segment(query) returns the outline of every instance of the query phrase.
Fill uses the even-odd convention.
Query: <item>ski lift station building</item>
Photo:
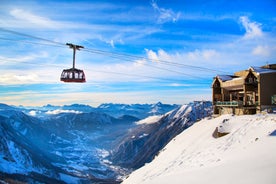
[[[232,75],[217,75],[214,79],[212,85],[212,95],[214,111],[214,114],[220,115],[223,114],[235,114],[239,115],[244,114],[253,114],[258,113],[264,110],[271,111],[276,108],[276,64],[273,64],[260,67],[249,67],[249,69],[236,72]]]

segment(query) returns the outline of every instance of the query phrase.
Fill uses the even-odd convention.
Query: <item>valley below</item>
[[[53,106],[49,105],[41,107],[17,107],[4,104],[0,104],[0,128],[1,140],[0,144],[1,148],[0,153],[0,175],[1,181],[10,183],[8,181],[32,183],[38,182],[45,183],[119,183],[129,174],[152,160],[165,145],[178,134],[198,120],[211,114],[211,102],[194,102],[189,104],[181,106],[177,105],[168,105],[160,103],[154,104],[141,104],[128,105],[120,104],[103,104],[96,108],[85,105],[76,104],[69,106]]]

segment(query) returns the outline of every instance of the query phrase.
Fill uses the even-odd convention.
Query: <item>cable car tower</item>
[[[69,69],[65,69],[63,70],[61,75],[60,80],[64,82],[72,82],[81,83],[86,82],[85,75],[85,74],[82,70],[75,68],[75,58],[76,50],[81,50],[79,49],[84,48],[83,46],[75,45],[71,43],[66,43],[69,47],[73,49],[73,67]]]

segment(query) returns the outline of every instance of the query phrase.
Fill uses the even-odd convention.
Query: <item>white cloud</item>
[[[23,81],[21,82],[26,81],[33,81],[31,82],[36,81],[37,81],[38,77],[38,75],[34,74],[29,74],[25,75],[14,75],[14,78],[19,81]]]
[[[252,54],[254,55],[261,56],[266,56],[264,57],[269,56],[270,56],[270,48],[268,46],[264,46],[260,45],[256,47],[252,50]]]
[[[111,39],[109,43],[113,49],[114,47],[115,49],[114,41],[112,40]]]
[[[32,73],[30,74],[21,75],[15,74],[6,74],[0,75],[0,84],[22,84],[33,83],[37,83],[39,80],[39,78],[37,74],[32,74]]]
[[[111,39],[110,44],[112,47],[113,48],[115,48],[114,41],[112,40]]]
[[[168,53],[162,49],[160,49],[156,52],[152,50],[146,49],[145,48],[147,55],[148,59],[152,61],[167,61],[171,62],[176,63],[195,61],[200,61],[204,62],[213,60],[219,57],[220,55],[221,54],[217,51],[213,49],[205,49],[201,50],[197,49],[191,52],[176,53],[174,54]],[[193,65],[197,64],[195,63],[191,64]]]
[[[148,61],[145,59],[139,59],[141,60],[136,60],[134,63],[135,68],[136,67],[140,67],[145,65],[144,64]]]
[[[22,20],[36,25],[41,27],[50,28],[59,28],[60,26],[58,22],[56,22],[44,17],[36,15],[30,12],[26,11],[22,9],[14,9],[10,11],[10,15],[11,15],[15,18],[19,20]]]
[[[73,113],[78,114],[83,113],[81,111],[71,110],[67,110],[58,109],[51,111],[47,111],[46,114],[54,115],[62,113]]]
[[[172,83],[167,86],[176,87],[188,87],[193,85],[191,84],[186,84],[176,83]]]
[[[188,55],[188,59],[193,60],[209,60],[213,59],[218,56],[219,56],[219,54],[216,50],[210,49],[204,50],[200,50],[196,49],[195,51],[189,52],[188,51],[187,57]]]
[[[17,70],[16,65],[14,65],[15,69],[8,69],[3,72],[0,75],[0,85],[4,85],[31,84],[35,84],[42,83],[47,84],[60,82],[59,81],[60,74],[62,70],[58,68],[51,67],[47,67],[43,66],[44,67],[32,69],[31,67],[24,69],[18,69]]]
[[[167,61],[168,61],[172,59],[170,55],[171,54],[169,54],[165,51],[163,49],[159,49],[158,51],[158,55],[160,59]]]
[[[158,6],[156,1],[154,0],[152,0],[151,4],[155,11],[156,10],[158,12],[158,16],[157,23],[162,24],[168,22],[174,22],[178,21],[178,18],[179,20],[181,14],[179,13],[180,12],[176,13],[170,9],[161,8]]]
[[[145,49],[147,56],[148,59],[152,62],[160,62],[161,60],[164,61],[171,61],[172,59],[172,55],[168,54],[167,52],[162,49],[160,49],[156,52],[152,50],[148,49]]]
[[[261,27],[261,23],[260,25],[259,23],[250,21],[248,17],[244,16],[241,16],[240,19],[241,22],[246,31],[245,35],[244,36],[245,39],[250,39],[258,37],[261,37],[263,34]]]
[[[33,110],[28,113],[32,116],[36,116],[36,112],[37,111]]]
[[[1,96],[1,102],[4,103],[14,105],[36,106],[42,106],[46,104],[59,105],[78,103],[88,104],[93,106],[97,106],[103,103],[125,103],[129,104],[140,103],[155,103],[162,100],[162,103],[181,104],[188,103],[194,100],[200,100],[204,99],[207,100],[211,99],[211,89],[206,89],[199,89],[196,91],[187,89],[183,91],[184,90],[171,89],[163,91],[158,90],[142,91],[144,90],[139,91],[97,92],[86,92],[64,93],[56,93],[42,92],[24,91],[26,92],[14,92],[11,94],[6,94],[5,96]],[[63,112],[60,110],[58,111],[50,111],[47,113],[57,114]],[[77,112],[72,112],[66,111],[63,113],[79,113]]]
[[[39,52],[35,54],[29,54],[27,55],[26,53],[23,55],[22,56],[20,55],[12,57],[10,57],[0,56],[0,62],[6,63],[15,62],[24,62],[34,60],[40,58],[46,58],[50,55],[46,52],[44,51],[40,51],[42,52]]]
[[[145,50],[147,54],[148,59],[152,61],[153,62],[158,62],[159,61],[159,57],[156,52],[155,52],[151,50],[145,49]]]
[[[202,55],[204,59],[208,60],[212,59],[217,56],[219,55],[217,51],[210,49],[206,50],[203,50]]]

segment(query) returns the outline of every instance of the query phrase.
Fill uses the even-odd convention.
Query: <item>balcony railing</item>
[[[244,105],[243,104],[243,102],[241,101],[226,101],[222,102],[218,101],[220,102],[216,102],[216,106],[223,106],[236,107]]]
[[[219,101],[214,104],[217,106],[231,107],[235,107],[250,106],[258,106],[259,102],[257,101],[256,100],[255,105],[254,103],[250,103],[249,100],[245,106],[243,103],[243,101],[222,101],[224,102]]]

